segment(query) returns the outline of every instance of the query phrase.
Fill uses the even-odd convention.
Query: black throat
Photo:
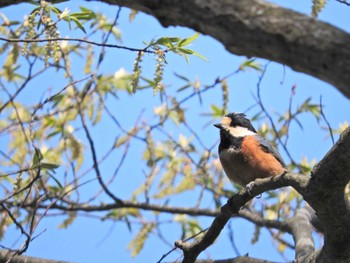
[[[220,137],[219,152],[221,152],[221,151],[229,148],[238,149],[236,150],[241,149],[241,146],[243,141],[243,137],[236,137],[230,136],[224,131],[220,131]]]

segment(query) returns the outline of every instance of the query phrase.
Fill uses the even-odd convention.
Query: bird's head
[[[255,129],[252,125],[249,119],[247,119],[245,114],[243,113],[237,113],[233,112],[235,113],[230,113],[226,115],[222,118],[221,123],[214,124],[215,128],[216,127],[221,130],[220,131],[221,137],[235,137],[235,138],[247,136],[256,134],[256,130]]]

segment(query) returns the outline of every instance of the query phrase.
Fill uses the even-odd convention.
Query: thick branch
[[[307,192],[303,195],[306,201],[312,206],[321,222],[324,229],[325,239],[325,244],[323,249],[322,258],[326,254],[332,257],[324,261],[340,262],[343,260],[350,260],[350,205],[348,199],[345,195],[345,188],[350,180],[350,126],[342,135],[340,139],[321,161],[315,167],[312,173],[312,177]]]
[[[40,258],[22,255],[20,256],[16,255],[11,261],[13,263],[69,263],[65,261],[62,261],[50,260],[48,259]],[[15,252],[13,252],[6,250],[0,250],[0,262],[5,262],[9,259],[10,259],[12,255]]]
[[[190,207],[189,208],[183,207],[178,207],[167,205],[161,205],[124,200],[123,200],[122,204],[115,203],[94,205],[90,204],[81,204],[77,203],[73,204],[61,204],[55,203],[50,206],[50,209],[55,209],[67,212],[75,212],[79,211],[88,212],[98,212],[109,211],[114,209],[131,208],[135,208],[148,211],[155,211],[164,213],[177,214],[184,214],[192,216],[199,216],[214,217],[218,215],[220,211],[209,209],[202,209]],[[290,232],[291,230],[287,222],[275,220],[271,220],[263,218],[259,215],[250,211],[244,210],[240,210],[237,215],[231,215],[234,217],[240,217],[246,219],[256,225],[262,227],[273,228],[282,231],[286,232]],[[20,203],[20,204],[9,202],[4,202],[9,205],[12,206],[20,205],[23,208],[33,207],[35,204],[39,208],[44,209],[48,209],[46,204]]]
[[[305,256],[310,254],[314,252],[314,242],[312,236],[312,227],[311,223],[312,217],[312,212],[310,209],[302,208],[297,210],[295,214],[290,223],[292,230],[292,235],[294,240],[295,246],[295,258],[297,259]]]
[[[300,13],[259,0],[232,1],[228,0],[180,0],[176,1],[170,0],[100,0],[100,2],[124,6],[142,11],[155,17],[165,26],[185,26],[215,38],[223,44],[227,50],[235,54],[251,57],[260,57],[287,65],[297,71],[303,72],[325,81],[337,87],[346,97],[350,98],[350,49],[350,35],[335,27]],[[21,0],[14,1],[1,1],[0,7],[6,6],[27,1]]]
[[[289,66],[295,70],[303,72],[330,83],[336,87],[346,96],[350,99],[350,73],[350,36],[345,32],[328,24],[302,14],[259,0],[232,1],[228,0],[210,0],[206,1],[194,0],[180,0],[176,1],[166,0],[105,0],[106,3],[121,5],[143,11],[157,18],[164,26],[177,25],[188,27],[215,38],[223,44],[227,50],[235,54],[251,57],[259,57],[278,62]]]
[[[261,259],[254,258],[247,256],[240,256],[240,257],[228,259],[218,260],[209,260],[211,259],[205,260],[197,260],[196,263],[275,263],[273,262]]]

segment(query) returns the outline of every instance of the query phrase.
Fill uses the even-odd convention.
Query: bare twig
[[[40,39],[20,39],[8,38],[0,37],[0,40],[5,41],[11,43],[41,43],[57,41],[69,41],[80,42],[89,44],[102,47],[116,48],[130,51],[137,52],[141,51],[146,53],[150,53],[154,54],[155,52],[146,48],[132,48],[130,47],[113,44],[101,43],[85,39],[79,38],[60,38]]]
[[[193,239],[201,234],[206,232],[209,229],[207,228],[205,229],[204,229],[193,235],[183,240],[183,242],[186,242]],[[171,250],[164,254],[162,256],[159,261],[156,262],[158,263],[162,263],[160,262],[164,259],[170,254],[178,248],[175,245]]]
[[[320,98],[320,113],[326,123],[327,127],[329,131],[329,133],[331,137],[333,145],[335,144],[335,142],[332,128],[331,128],[330,124],[325,115],[323,110],[322,97],[321,95]]]
[[[350,5],[349,1],[348,3],[347,0],[335,0],[338,2],[342,4],[345,4],[346,6],[350,6]]]
[[[81,102],[82,101],[78,102],[78,108],[80,119],[82,123],[84,131],[91,149],[94,170],[95,170],[98,181],[103,189],[107,195],[113,199],[116,203],[121,204],[124,202],[119,198],[114,195],[107,187],[102,178],[99,167],[98,160],[94,143],[89,130],[86,123],[85,119],[84,114],[81,108]]]
[[[261,74],[257,83],[257,102],[260,106],[261,109],[264,113],[268,119],[274,131],[276,137],[278,141],[284,150],[290,160],[292,164],[296,165],[297,164],[294,160],[294,159],[279,135],[277,128],[274,123],[273,119],[266,109],[262,101],[261,94],[261,83],[264,77],[267,70],[268,66],[270,62],[266,64]]]

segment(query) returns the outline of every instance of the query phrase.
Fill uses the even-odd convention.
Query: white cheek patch
[[[236,126],[238,127],[229,127],[227,128],[230,134],[234,137],[242,137],[251,135],[255,135],[257,134],[253,132],[244,127]]]

